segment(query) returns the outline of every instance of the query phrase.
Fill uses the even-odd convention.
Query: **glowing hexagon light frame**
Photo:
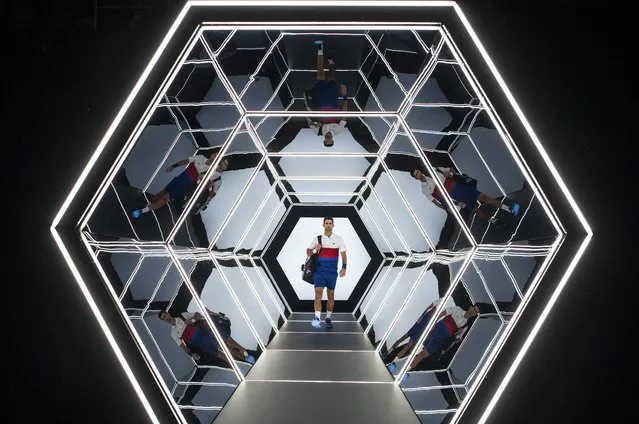
[[[74,277],[153,423],[160,421],[152,406],[98,304],[102,300],[94,297],[89,287],[91,278],[95,278],[95,270],[90,273],[93,277],[83,278],[88,272],[86,253],[77,239],[82,237],[80,231],[97,202],[97,197],[86,193],[104,192],[150,116],[150,112],[167,84],[167,78],[155,76],[153,84],[149,82],[153,71],[167,49],[172,49],[174,55],[178,55],[179,47],[169,46],[170,42],[179,31],[193,42],[198,34],[188,32],[187,14],[193,17],[193,10],[200,12],[218,6],[236,7],[246,11],[246,7],[295,7],[301,10],[310,6],[334,7],[338,2],[340,7],[392,7],[394,11],[403,10],[415,12],[418,8],[444,10],[453,14],[461,31],[470,36],[468,43],[480,54],[474,60],[487,67],[493,89],[506,99],[499,114],[493,114],[504,139],[526,139],[533,147],[513,143],[508,146],[513,149],[514,157],[533,155],[542,159],[541,164],[534,162],[535,171],[530,171],[533,166],[523,163],[528,177],[545,175],[543,185],[550,190],[548,194],[539,191],[538,195],[544,205],[551,203],[565,206],[559,213],[549,212],[553,219],[570,242],[570,252],[566,240],[559,241],[546,262],[549,266],[536,277],[536,287],[551,265],[555,267],[553,275],[557,277],[557,284],[512,363],[482,413],[479,422],[485,422],[526,353],[592,238],[592,230],[533,130],[460,7],[454,2],[387,1],[368,2],[352,1],[330,2],[324,1],[194,1],[187,2],[153,56],[62,205],[51,226],[53,236]],[[360,28],[409,29],[423,24],[412,21],[388,24],[364,20],[358,23]],[[113,161],[108,158],[98,161],[108,155],[105,151],[109,142],[114,138],[126,141],[119,155],[109,154]],[[514,325],[503,336],[501,345],[495,350],[482,372],[483,377],[495,360]],[[474,388],[464,400],[453,421],[458,420],[468,406],[479,385],[475,383]],[[506,114],[505,109],[515,113],[509,118],[509,130],[516,126],[516,137],[511,137],[500,117]],[[264,28],[264,23],[246,22],[228,22],[231,27],[247,29],[254,25]],[[526,297],[513,320],[516,324],[536,290],[532,290]],[[140,101],[142,88],[160,85],[160,90]],[[164,64],[163,75],[175,75],[172,71],[166,73],[166,68],[175,69],[180,63]],[[482,87],[477,84],[492,112],[496,109],[487,99],[494,99],[493,95],[486,96]],[[309,25],[296,22],[266,22],[270,25]],[[333,26],[346,29],[356,24],[336,21]],[[561,265],[555,259],[560,245],[564,252]],[[447,27],[441,27],[449,42],[454,45],[454,37],[449,34]],[[143,121],[127,122],[131,115],[144,116]],[[331,24],[312,22],[322,29],[330,28]],[[477,69],[466,62],[466,53],[459,60],[471,69]],[[144,106],[137,105],[137,113],[129,112],[136,101]],[[181,414],[172,407],[173,416],[181,421]],[[137,129],[120,133],[122,127]],[[368,113],[350,113],[346,115],[361,116]],[[175,403],[163,393],[168,404]],[[200,19],[199,23],[212,21]],[[106,163],[115,163],[110,168]],[[458,212],[454,212],[459,222]]]

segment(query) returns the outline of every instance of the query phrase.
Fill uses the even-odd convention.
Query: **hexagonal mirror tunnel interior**
[[[80,233],[143,355],[186,423],[237,422],[223,415],[234,407],[232,397],[240,382],[398,383],[362,385],[361,390],[398,389],[387,402],[407,402],[409,414],[388,422],[449,423],[467,397],[519,308],[563,236],[545,198],[504,132],[455,44],[439,26],[416,30],[257,30],[204,28],[192,41],[118,163],[110,181],[104,185],[84,218]],[[382,412],[372,405],[370,415],[356,422],[378,422]],[[246,385],[244,402],[262,402]],[[267,422],[249,417],[242,422]]]

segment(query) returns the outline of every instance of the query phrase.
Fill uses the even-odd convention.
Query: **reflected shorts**
[[[324,80],[316,80],[315,86],[317,99],[320,109],[325,108],[333,108],[339,110],[340,106],[338,96],[339,98],[339,86],[335,80],[328,81]]]
[[[194,182],[189,175],[186,170],[176,177],[165,187],[165,191],[169,192],[170,201],[175,201],[180,199],[184,196],[188,189],[190,185]]]

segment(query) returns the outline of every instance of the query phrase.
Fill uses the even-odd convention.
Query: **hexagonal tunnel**
[[[196,11],[192,22],[206,22],[192,36],[181,35],[185,50],[171,50],[176,65],[162,67],[138,110],[144,111],[114,134],[120,141],[102,183],[93,186],[97,194],[76,201],[79,240],[98,280],[131,335],[112,338],[135,347],[148,366],[129,375],[133,382],[146,372],[156,380],[143,387],[161,394],[177,421],[198,423],[285,422],[289,413],[322,416],[310,400],[320,383],[346,422],[455,422],[468,409],[482,381],[564,241],[567,225],[549,205],[558,195],[545,193],[521,153],[531,143],[521,130],[514,141],[503,124],[518,128],[519,122],[496,116],[508,104],[503,88],[486,92],[469,66],[486,72],[487,63],[479,61],[473,41],[454,42],[464,31],[457,14],[441,14],[445,7],[423,7],[423,26],[401,29],[376,24],[306,25],[264,24],[259,28],[210,23],[205,6]],[[301,267],[321,234],[324,266],[335,268],[322,284],[335,290],[321,290],[321,321],[317,322],[317,285],[303,281]],[[328,314],[328,294],[335,297],[333,309]],[[335,231],[322,228],[329,216]],[[369,408],[352,407],[365,398]]]

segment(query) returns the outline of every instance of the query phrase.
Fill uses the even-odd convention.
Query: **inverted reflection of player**
[[[314,95],[317,96],[316,102],[319,106],[319,110],[328,112],[345,111],[349,108],[346,95],[347,89],[346,85],[337,83],[336,78],[334,59],[328,59],[329,69],[329,75],[326,79],[324,64],[323,41],[319,40],[314,42],[318,47],[317,60],[317,79],[315,85]],[[328,147],[332,147],[334,143],[333,137],[345,130],[346,121],[338,117],[322,117],[319,121],[309,126],[314,130],[319,132],[320,126],[324,140],[324,146]]]
[[[406,356],[417,341],[430,321],[435,311],[437,306],[441,303],[441,299],[438,299],[429,306],[419,317],[410,329],[399,339],[394,342],[390,350],[383,358],[385,364],[387,365],[393,362],[396,357],[401,358]],[[406,339],[408,339],[407,343],[402,344]]]
[[[220,346],[212,331],[206,326],[201,326],[203,318],[200,313],[184,313],[179,317],[174,317],[165,311],[160,311],[157,317],[171,326],[171,336],[184,351],[196,361],[200,359],[201,355],[192,351],[196,348],[212,357],[221,359],[228,364],[227,358]],[[225,342],[234,358],[240,361],[244,361],[252,364],[256,361],[245,349],[225,332],[218,328],[221,337]]]
[[[318,328],[321,326],[321,313],[322,307],[321,300],[323,296],[324,287],[327,291],[327,312],[325,322],[327,328],[332,328],[331,314],[334,308],[334,292],[338,275],[337,267],[339,254],[341,254],[342,262],[342,267],[338,274],[341,278],[345,276],[347,263],[346,246],[341,236],[333,233],[333,229],[334,221],[332,217],[325,217],[323,221],[324,233],[321,237],[321,243],[317,243],[317,237],[314,237],[306,251],[307,257],[319,251],[316,269],[314,275],[314,289],[315,293],[314,306],[315,315],[312,320],[313,327]]]
[[[436,323],[426,338],[423,344],[424,349],[414,358],[409,367],[409,371],[415,368],[420,361],[437,352],[446,345],[450,343],[455,344],[460,342],[466,330],[465,326],[469,318],[477,316],[481,312],[476,305],[470,306],[466,312],[460,307],[456,305],[442,310],[441,317]],[[427,310],[423,316],[424,319],[431,319],[435,309],[431,307]],[[393,362],[389,362],[388,367],[391,372],[395,371],[397,365]],[[421,334],[421,333],[411,338],[414,346]],[[422,334],[427,324],[422,327]],[[438,305],[439,299],[434,305]],[[405,353],[408,352],[408,348]]]
[[[166,172],[170,173],[176,168],[187,164],[186,169],[172,180],[161,192],[154,196],[150,203],[141,209],[135,210],[132,213],[133,218],[138,218],[143,214],[148,212],[157,210],[170,202],[174,202],[182,199],[192,185],[201,182],[206,172],[217,157],[217,153],[208,158],[202,155],[196,155],[175,163],[166,168]],[[206,187],[209,191],[209,198],[214,198],[221,185],[221,175],[228,167],[228,159],[224,159],[218,165],[216,169],[210,177]]]
[[[515,216],[519,215],[520,205],[516,202],[509,206],[480,192],[472,186],[462,184],[455,180],[455,172],[449,168],[445,168],[441,173],[437,173],[438,177],[458,208],[459,209],[467,208],[471,213],[475,208],[477,202],[486,203],[496,208],[511,213]],[[434,179],[425,175],[418,169],[413,169],[410,174],[421,183],[422,191],[429,199],[432,203],[441,208],[446,210],[447,206],[442,194],[435,184]],[[475,213],[481,218],[485,219],[494,224],[499,224],[496,218],[485,215],[478,208]]]

